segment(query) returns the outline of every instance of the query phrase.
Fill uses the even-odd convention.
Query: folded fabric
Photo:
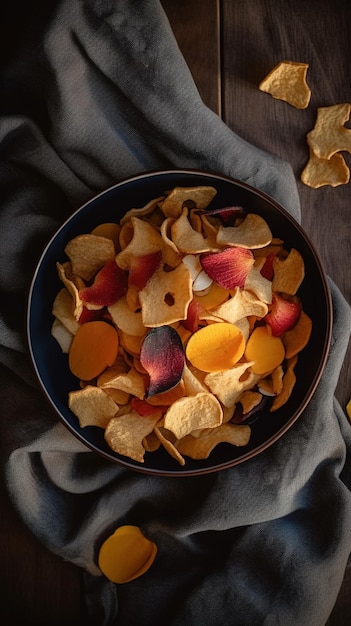
[[[335,603],[351,548],[349,522],[351,514],[350,473],[351,429],[334,395],[350,332],[350,310],[338,288],[331,283],[334,311],[333,340],[324,376],[311,402],[293,428],[270,449],[242,465],[208,476],[183,479],[150,477],[114,466],[87,449],[61,425],[42,397],[33,376],[26,350],[23,316],[24,299],[38,256],[49,237],[71,212],[94,194],[132,174],[162,168],[189,167],[222,173],[241,179],[273,196],[299,220],[300,205],[291,166],[243,141],[203,104],[158,0],[63,0],[50,5],[35,46],[29,38],[2,74],[2,92],[7,94],[1,113],[0,173],[1,195],[0,229],[1,243],[0,285],[1,293],[0,343],[2,413],[7,416],[3,437],[8,489],[15,506],[29,528],[51,551],[85,569],[87,621],[95,626],[114,624],[199,626],[272,624],[321,626],[326,621]],[[100,544],[114,529],[125,523],[140,525],[159,547],[156,561],[147,574],[127,585],[117,586],[102,577],[96,562]]]

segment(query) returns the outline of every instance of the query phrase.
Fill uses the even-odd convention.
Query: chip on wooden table
[[[270,94],[273,98],[282,100],[299,109],[306,109],[309,103],[311,96],[311,91],[306,79],[309,64],[305,63],[290,61],[282,61],[275,66],[261,82],[259,85],[260,90]]]

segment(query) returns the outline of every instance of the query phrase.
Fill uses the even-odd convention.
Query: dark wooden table
[[[306,134],[314,124],[316,107],[342,102],[351,102],[350,65],[350,13],[348,0],[274,1],[246,0],[163,0],[163,4],[181,49],[189,66],[204,102],[219,115],[238,134],[247,140],[290,161],[296,176],[302,204],[302,223],[319,251],[328,273],[341,289],[347,299],[351,302],[350,241],[350,185],[312,190],[299,181],[301,171],[307,159]],[[18,621],[24,626],[58,626],[82,623],[80,602],[81,570],[50,553],[33,537],[13,510],[8,500],[5,488],[1,485],[0,545],[1,561],[1,580],[0,585],[1,613],[9,616],[7,623]],[[287,59],[309,62],[312,87],[311,105],[306,111],[298,111],[258,91],[258,83],[279,60]],[[351,567],[347,573],[338,599],[327,626],[347,626],[351,609]],[[351,394],[351,352],[349,347],[336,392],[337,397],[344,408]],[[351,166],[351,160],[347,154],[346,159]]]

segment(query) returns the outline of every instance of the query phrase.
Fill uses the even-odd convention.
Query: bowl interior
[[[43,253],[34,276],[29,295],[27,326],[30,353],[40,383],[48,399],[67,428],[85,444],[109,460],[120,464],[127,468],[158,475],[183,476],[212,472],[232,466],[253,457],[272,444],[286,432],[298,418],[310,400],[320,379],[327,358],[331,336],[332,313],[331,300],[325,273],[313,245],[300,226],[284,209],[271,198],[241,182],[218,175],[186,170],[173,170],[140,175],[120,183],[97,196],[74,213],[62,226],[49,243]],[[118,222],[128,209],[145,205],[150,200],[177,186],[191,186],[212,184],[217,190],[217,196],[211,203],[212,208],[233,205],[241,205],[248,211],[259,214],[266,219],[274,235],[283,239],[288,248],[295,247],[304,257],[306,274],[299,291],[305,312],[311,317],[313,324],[312,334],[308,345],[300,355],[296,369],[297,381],[292,395],[286,404],[272,415],[263,415],[252,426],[252,435],[249,445],[240,449],[225,443],[217,446],[208,459],[200,461],[187,460],[183,468],[162,449],[145,455],[145,462],[141,464],[115,454],[105,442],[102,429],[92,427],[80,428],[76,418],[67,407],[68,392],[78,388],[77,380],[69,371],[67,358],[51,334],[53,301],[62,284],[58,278],[55,263],[67,260],[63,251],[67,242],[76,235],[91,231],[94,227],[103,222]]]

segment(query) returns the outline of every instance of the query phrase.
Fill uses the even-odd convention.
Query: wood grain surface
[[[313,127],[317,107],[351,100],[350,68],[351,48],[350,40],[351,6],[348,0],[296,0],[292,2],[275,0],[263,2],[258,0],[163,0],[163,4],[178,42],[191,71],[202,98],[235,132],[252,143],[289,161],[294,169],[301,198],[302,223],[318,250],[329,275],[341,289],[347,300],[351,302],[350,241],[350,185],[313,190],[300,183],[300,175],[308,157],[305,135]],[[2,614],[9,614],[11,623],[17,620],[24,626],[70,625],[84,623],[80,604],[81,570],[57,557],[42,546],[30,533],[12,508],[2,483],[0,492],[1,502],[0,535],[1,571],[0,589]],[[301,112],[258,91],[258,83],[279,60],[288,59],[310,63],[309,74],[312,96],[309,108]],[[351,570],[347,570],[343,587],[333,612],[327,626],[347,626],[351,608]],[[337,396],[343,407],[351,395],[351,352],[349,347],[337,390]],[[347,162],[351,165],[351,159],[346,155]]]

